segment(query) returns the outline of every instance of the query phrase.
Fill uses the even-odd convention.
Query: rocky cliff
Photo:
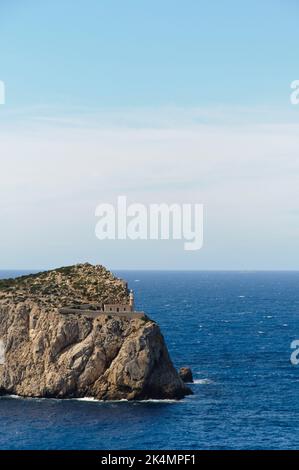
[[[54,397],[65,398],[86,396],[110,400],[119,399],[181,398],[190,392],[178,375],[171,362],[163,337],[157,324],[144,315],[134,316],[123,316],[115,314],[104,314],[92,315],[92,305],[98,305],[102,303],[128,303],[128,292],[126,283],[116,278],[103,267],[83,264],[9,280],[0,280],[0,392],[33,397]],[[88,310],[83,315],[80,309],[77,313],[61,314],[59,308],[79,309],[89,304]]]

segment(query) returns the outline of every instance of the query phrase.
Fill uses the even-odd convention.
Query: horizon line
[[[102,265],[108,270],[112,272],[115,271],[128,271],[135,272],[133,271],[152,272],[242,272],[246,273],[259,272],[299,272],[299,268],[297,269],[266,269],[245,269],[239,268],[233,269],[226,268],[222,268],[190,269],[184,269],[150,268],[107,268],[106,266]],[[0,272],[12,272],[16,271],[23,272],[33,272],[37,273],[40,272],[52,271],[59,268],[63,267],[74,266],[82,263],[77,263],[73,265],[65,265],[54,268],[1,268]]]

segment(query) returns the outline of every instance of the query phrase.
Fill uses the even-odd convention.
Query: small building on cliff
[[[74,307],[70,307],[62,308],[58,309],[59,313],[64,314],[82,314],[88,316],[96,317],[102,314],[113,314],[131,317],[138,316],[142,317],[144,314],[144,312],[137,312],[135,309],[134,294],[132,289],[129,294],[129,303],[119,303],[95,304],[84,304]]]
[[[117,304],[104,304],[103,309],[104,313],[126,313],[131,312],[131,313],[135,311],[134,298],[134,294],[132,290],[130,290],[129,299],[129,304],[115,303]]]

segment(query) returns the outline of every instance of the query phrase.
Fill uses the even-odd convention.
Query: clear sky
[[[244,1],[222,0],[210,2],[198,0],[174,1],[68,0],[36,1],[0,0],[0,78],[6,85],[6,104],[0,106],[0,211],[1,216],[0,249],[0,268],[44,268],[84,261],[103,263],[112,268],[203,269],[298,269],[299,205],[299,107],[290,104],[290,83],[299,78],[298,41],[298,0]],[[198,252],[185,253],[180,242],[101,242],[95,238],[95,207],[100,202],[113,202],[118,194],[125,194],[131,202],[199,202],[205,205],[204,248]]]

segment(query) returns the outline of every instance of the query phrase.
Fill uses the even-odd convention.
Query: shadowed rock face
[[[193,375],[191,369],[188,367],[181,367],[179,371],[179,375],[182,380],[187,383],[192,383],[193,381]]]
[[[190,392],[178,375],[171,362],[163,337],[157,324],[146,317],[140,318],[129,318],[103,314],[95,318],[76,314],[62,315],[58,313],[57,308],[67,306],[67,303],[85,303],[106,301],[107,295],[105,284],[113,301],[126,301],[128,293],[125,284],[114,278],[104,268],[87,265],[81,265],[67,269],[67,277],[61,272],[54,271],[37,277],[0,284],[0,339],[5,348],[0,369],[0,390],[4,393],[8,393],[34,397],[82,397],[86,396],[110,400],[119,399],[181,398]],[[88,294],[88,276],[93,281],[92,292]],[[49,276],[51,280],[51,288],[47,287]],[[31,296],[30,291],[35,282],[35,287]],[[101,291],[97,294],[97,281]],[[57,275],[60,283],[54,281]],[[59,298],[60,285],[62,294]],[[72,296],[66,294],[67,289]],[[79,283],[84,287],[80,290]]]

